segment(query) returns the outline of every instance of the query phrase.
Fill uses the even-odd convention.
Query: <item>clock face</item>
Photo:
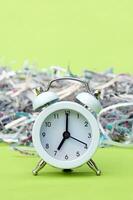
[[[96,150],[98,146],[99,142],[99,136],[100,136],[98,124],[96,119],[92,113],[81,105],[75,102],[65,101],[56,102],[42,110],[42,111],[39,115],[35,121],[32,132],[33,144],[38,153],[43,160],[47,163],[55,167],[66,169],[71,169],[80,166],[88,161],[92,156]]]
[[[40,138],[41,144],[43,148],[49,155],[50,156],[57,160],[64,161],[70,161],[78,159],[84,155],[90,146],[90,145],[92,141],[92,132],[91,127],[89,122],[81,113],[71,109],[60,109],[60,110],[53,112],[46,117],[43,122],[40,129]]]

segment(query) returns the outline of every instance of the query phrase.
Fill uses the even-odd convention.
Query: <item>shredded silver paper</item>
[[[31,133],[33,124],[38,114],[37,112],[33,112],[32,106],[32,102],[35,96],[32,90],[36,87],[40,87],[45,90],[50,80],[61,77],[77,77],[88,82],[92,92],[96,90],[100,90],[100,101],[103,107],[103,111],[99,114],[98,119],[100,124],[101,134],[101,138],[100,145],[104,147],[110,145],[127,146],[133,146],[133,75],[127,74],[114,74],[112,69],[110,69],[105,72],[99,73],[93,72],[89,70],[85,70],[83,74],[80,77],[74,74],[68,68],[67,70],[61,67],[57,66],[53,66],[47,69],[39,71],[27,66],[20,71],[16,71],[16,72],[4,67],[0,67],[0,141],[5,142],[9,144],[16,150],[27,155],[32,155],[33,153],[29,153],[25,150],[21,150],[19,147],[21,146],[32,147],[32,138]],[[82,91],[86,90],[81,84],[77,82],[67,81],[61,81],[53,84],[52,90],[56,92],[60,97],[61,100],[75,100],[75,95]],[[118,105],[121,103],[121,106]]]

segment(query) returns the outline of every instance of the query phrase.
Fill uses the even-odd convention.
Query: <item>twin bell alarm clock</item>
[[[57,168],[63,169],[64,172],[68,172],[75,168],[87,163],[90,168],[94,170],[97,175],[101,175],[101,171],[98,168],[95,163],[92,159],[92,157],[96,150],[99,144],[99,140],[100,134],[99,128],[97,120],[97,115],[101,109],[101,105],[97,97],[96,92],[94,95],[90,93],[88,82],[75,78],[59,78],[53,80],[48,84],[47,88],[44,92],[40,90],[36,89],[36,97],[33,102],[33,109],[36,111],[40,111],[40,113],[36,119],[34,124],[32,133],[33,143],[34,146],[41,159],[34,170],[32,171],[34,175],[37,175],[40,170],[47,164]],[[75,98],[75,101],[61,101],[58,95],[54,92],[50,91],[51,84],[56,81],[61,81],[61,80],[65,81],[66,80],[78,81],[86,86],[87,91],[79,93]]]

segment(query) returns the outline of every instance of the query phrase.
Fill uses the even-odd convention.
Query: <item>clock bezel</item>
[[[96,150],[98,146],[99,142],[100,133],[97,120],[96,119],[92,113],[81,105],[75,102],[65,101],[60,101],[62,102],[57,102],[45,108],[44,109],[38,116],[33,126],[32,136],[33,140],[33,144],[40,157],[47,163],[55,167],[63,169],[70,169],[78,167],[82,165],[88,161],[92,157]],[[73,160],[69,161],[70,160],[64,161],[66,160],[58,160],[49,155],[43,147],[41,142],[40,135],[41,128],[42,124],[44,121],[50,114],[62,109],[64,109],[64,110],[68,109],[73,110],[78,112],[86,118],[90,124],[92,132],[92,137],[90,145],[84,154],[77,158]]]

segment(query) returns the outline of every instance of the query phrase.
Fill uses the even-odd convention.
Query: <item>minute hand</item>
[[[68,113],[66,113],[66,132],[68,132]]]
[[[88,144],[78,139],[71,136],[69,137],[85,145],[86,145]]]

